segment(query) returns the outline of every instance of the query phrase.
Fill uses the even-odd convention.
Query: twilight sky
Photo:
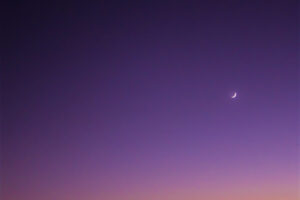
[[[83,1],[76,3],[23,2],[8,6],[5,14],[2,71],[2,104],[1,199],[8,200],[297,200],[299,196],[299,99],[298,4],[296,0],[281,1],[204,1],[109,1],[91,4]],[[236,90],[238,94],[236,99],[229,98]]]

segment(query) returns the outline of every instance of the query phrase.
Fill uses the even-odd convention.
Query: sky
[[[281,1],[138,1],[101,1],[97,3],[77,2],[34,2],[12,3],[5,9],[1,81],[2,110],[1,149],[1,199],[8,200],[210,200],[297,200],[299,196],[299,56],[298,3],[294,0]],[[237,91],[237,98],[230,98]]]

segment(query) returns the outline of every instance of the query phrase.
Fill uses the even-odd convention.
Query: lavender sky
[[[299,137],[299,97],[298,4],[296,0],[281,1],[169,1],[110,1],[94,3],[70,3],[28,2],[11,4],[6,11],[2,64],[2,103],[1,200],[297,200],[299,185],[298,179]],[[233,92],[239,93],[236,99],[229,98]]]

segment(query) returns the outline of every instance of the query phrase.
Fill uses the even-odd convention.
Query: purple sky
[[[9,200],[159,200],[179,199],[232,200],[296,200],[298,187],[299,129],[299,57],[298,6],[297,1],[237,1],[233,3],[206,1],[171,1],[162,4],[154,1],[135,3],[130,1],[90,4],[84,2],[68,4],[28,3],[13,5],[9,7],[5,24],[4,60],[2,100],[3,109],[2,154],[2,200]],[[229,97],[236,90],[239,96],[234,100]]]

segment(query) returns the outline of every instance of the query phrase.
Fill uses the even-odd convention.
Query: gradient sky
[[[298,178],[299,134],[298,5],[296,0],[282,1],[193,1],[139,1],[114,1],[91,4],[85,3],[64,3],[34,2],[16,3],[8,7],[5,20],[5,28],[2,82],[3,127],[2,132],[2,200],[297,200],[299,185]],[[233,100],[229,97],[235,90],[239,96]]]

